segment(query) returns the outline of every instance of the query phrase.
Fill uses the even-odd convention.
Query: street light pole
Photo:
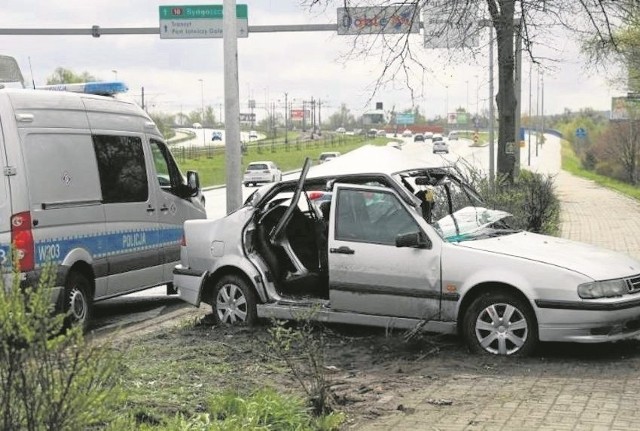
[[[287,112],[288,108],[288,94],[289,93],[285,92],[285,119],[285,145],[289,144],[288,143],[288,116]]]
[[[532,62],[530,62],[529,75],[529,110],[528,133],[528,145],[527,143],[528,151],[528,160],[527,165],[530,166],[531,162],[531,134],[532,112]]]
[[[203,139],[203,146],[207,145],[206,144],[205,135],[204,122],[205,118],[204,103],[204,83],[203,79],[199,79],[199,80],[201,84],[201,105],[202,113],[201,124]]]

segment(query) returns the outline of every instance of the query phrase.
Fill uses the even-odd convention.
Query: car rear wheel
[[[74,271],[69,274],[65,287],[65,295],[64,310],[67,314],[65,321],[65,326],[80,325],[83,330],[87,330],[92,316],[93,308],[93,304],[91,292],[91,283],[83,274]]]
[[[507,292],[497,292],[493,291],[482,295],[475,299],[464,316],[463,326],[464,336],[471,352],[499,355],[518,355],[525,356],[531,354],[538,342],[537,325],[534,314],[529,304],[519,297]]]
[[[213,310],[216,323],[237,324],[245,323],[249,325],[254,325],[257,321],[257,316],[255,295],[251,286],[247,283],[245,279],[237,275],[225,275],[216,284],[214,290],[214,297]]]

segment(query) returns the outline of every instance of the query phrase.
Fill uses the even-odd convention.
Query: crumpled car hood
[[[597,280],[605,280],[636,275],[640,274],[640,262],[630,256],[592,245],[560,238],[527,232],[521,232],[513,234],[487,239],[482,239],[457,243],[460,246],[541,262],[571,270],[582,274]]]

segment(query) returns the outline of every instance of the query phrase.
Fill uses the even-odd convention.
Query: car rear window
[[[265,164],[261,164],[261,163],[259,164],[249,164],[247,168],[249,170],[264,170],[268,169],[268,166]]]

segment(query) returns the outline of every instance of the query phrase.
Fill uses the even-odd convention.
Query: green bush
[[[56,280],[54,267],[47,267],[43,271],[37,287],[21,289],[18,270],[13,271],[9,287],[0,282],[0,430],[79,430],[100,424],[109,419],[111,406],[119,399],[118,385],[115,378],[118,361],[106,347],[85,342],[81,327],[75,327],[64,330],[64,315],[54,315],[51,300],[51,288]]]
[[[560,204],[554,192],[554,180],[552,176],[522,170],[512,183],[506,180],[496,180],[495,187],[491,187],[486,177],[477,172],[471,172],[469,180],[479,193],[490,208],[503,210],[513,214],[512,227],[538,233],[556,235],[559,230]]]

